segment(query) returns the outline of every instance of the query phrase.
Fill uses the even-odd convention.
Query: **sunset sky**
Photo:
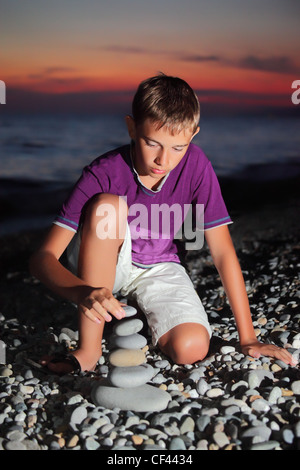
[[[7,109],[36,109],[46,111],[55,107],[67,110],[110,109],[115,110],[127,104],[140,81],[161,71],[184,78],[197,92],[201,102],[217,107],[226,106],[249,109],[259,106],[291,108],[291,83],[300,77],[300,1],[294,0],[87,0],[21,0],[0,0],[0,79],[5,81],[7,93]]]

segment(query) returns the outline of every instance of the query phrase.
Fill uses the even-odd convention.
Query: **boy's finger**
[[[125,312],[118,301],[114,298],[110,299],[106,299],[102,302],[102,306],[107,310],[114,316],[118,319],[121,319],[125,317]]]
[[[100,315],[108,322],[112,320],[112,318],[109,314],[104,305],[99,303],[99,302],[95,300],[93,303],[92,308],[93,309]]]
[[[90,309],[82,305],[82,307],[81,309],[83,314],[92,321],[98,324],[100,324],[102,323],[101,318],[98,317],[98,311],[97,313],[95,309],[96,314],[92,313],[93,311],[93,309]],[[102,317],[103,319],[104,321],[104,317]]]

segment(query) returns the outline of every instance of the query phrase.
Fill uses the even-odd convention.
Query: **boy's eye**
[[[153,142],[146,141],[146,145],[150,147],[155,147],[157,144]]]

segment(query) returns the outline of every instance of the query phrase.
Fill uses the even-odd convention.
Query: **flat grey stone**
[[[74,429],[76,430],[77,429],[77,425],[80,425],[83,420],[87,417],[87,411],[86,407],[82,406],[78,406],[78,407],[74,409],[71,415],[70,420],[70,426]]]
[[[218,431],[213,434],[213,438],[216,444],[221,448],[222,448],[230,444],[230,440],[229,439],[225,433],[221,431]]]
[[[300,380],[299,380],[292,382],[291,388],[294,394],[296,395],[300,395]]]
[[[114,347],[126,349],[141,349],[147,345],[147,339],[143,336],[137,333],[134,334],[126,336],[115,336],[111,339],[111,343],[112,347]]]
[[[196,385],[196,389],[200,396],[205,395],[206,392],[210,389],[210,385],[207,382],[202,376],[197,383]]]
[[[235,348],[232,346],[227,345],[229,346],[224,345],[226,346],[222,346],[220,350],[221,354],[229,354],[233,352],[235,352]]]
[[[281,387],[275,386],[271,391],[268,398],[268,402],[272,404],[276,404],[278,400],[282,395]]]
[[[135,315],[136,315],[137,311],[138,310],[134,307],[129,305],[122,307],[126,314],[126,319],[127,317],[131,317]]]
[[[252,404],[251,405],[253,410],[257,411],[258,412],[265,412],[269,411],[270,407],[270,406],[266,400],[262,398],[260,398],[255,400],[254,400]]]
[[[186,446],[183,440],[179,437],[174,437],[171,442],[170,445],[170,450],[186,450]]]
[[[146,358],[145,354],[142,350],[138,349],[117,349],[110,353],[109,357],[109,361],[112,366],[121,367],[125,367],[138,366],[145,362],[146,362]]]
[[[21,442],[23,440],[28,437],[26,434],[20,431],[16,430],[11,430],[13,431],[9,431],[6,435],[7,439],[11,441],[17,441]]]
[[[200,432],[203,432],[208,424],[210,423],[210,417],[208,415],[204,415],[202,416],[201,416],[197,419],[196,424],[197,427]]]
[[[23,443],[19,441],[14,441],[14,440],[12,441],[8,441],[5,445],[6,450],[10,450],[17,451],[21,450],[22,451],[26,450],[26,445]]]
[[[96,384],[92,390],[91,396],[93,403],[97,406],[102,406],[109,409],[118,408],[122,410],[128,410],[140,412],[162,411],[167,407],[168,403],[171,399],[171,397],[168,392],[148,384],[143,385],[131,388],[119,388],[110,386],[107,382],[103,381],[104,382]]]
[[[6,343],[5,345],[4,341],[0,340],[0,364],[6,364]]]
[[[256,443],[268,441],[272,432],[271,429],[264,425],[257,425],[259,426],[255,426],[247,428],[246,430],[242,432],[242,438],[251,438],[255,437],[256,439]]]
[[[139,319],[130,319],[126,320],[121,320],[117,322],[114,328],[114,333],[119,336],[125,336],[134,334],[139,332],[143,327],[143,322]]]
[[[245,375],[245,379],[248,383],[250,388],[255,388],[260,386],[262,381],[267,378],[273,381],[274,381],[274,377],[273,372],[262,369],[257,369],[249,371]]]
[[[154,370],[152,366],[148,364],[143,364],[139,366],[125,367],[115,367],[111,369],[108,375],[108,378],[113,386],[123,388],[130,388],[142,385],[148,382],[152,378],[154,374]]]
[[[94,438],[90,436],[88,437],[87,437],[84,443],[84,446],[86,450],[97,450],[100,446],[99,442],[94,439]]]
[[[270,450],[275,449],[275,448],[280,446],[279,442],[272,440],[273,441],[269,441],[260,443],[253,444],[250,448],[250,450]]]

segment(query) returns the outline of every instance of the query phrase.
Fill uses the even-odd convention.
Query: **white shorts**
[[[172,262],[157,263],[150,268],[141,268],[133,265],[131,257],[131,238],[128,224],[125,239],[119,254],[116,270],[116,274],[113,293],[136,300],[140,308],[145,315],[152,335],[152,341],[155,346],[161,336],[176,326],[185,323],[197,323],[203,325],[207,330],[210,337],[212,333],[205,310],[185,269],[182,265]],[[78,256],[80,247],[81,233],[77,233],[68,248],[67,255],[71,270],[76,273]]]

